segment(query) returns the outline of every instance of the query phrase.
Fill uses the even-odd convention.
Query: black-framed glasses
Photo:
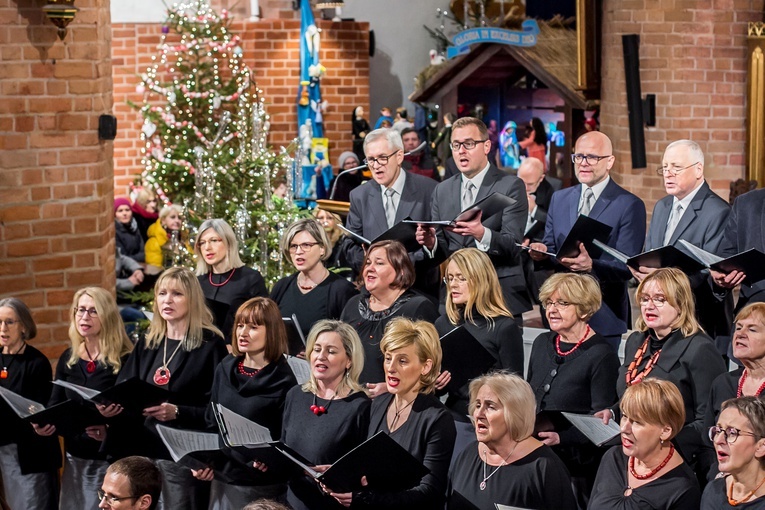
[[[673,176],[673,177],[677,175],[683,171],[694,166],[700,162],[696,162],[685,167],[680,168],[672,166],[663,167],[663,166],[657,168],[656,170],[657,174],[661,176],[666,175]]]
[[[387,165],[391,157],[401,151],[399,149],[387,155],[382,155],[375,158],[368,158],[370,157],[364,159],[364,164],[371,167],[373,163],[376,166],[383,166]]]
[[[89,309],[83,308],[75,308],[75,315],[78,317],[82,317],[87,314],[90,317],[97,317],[98,313],[96,309],[94,308]]]
[[[717,436],[721,433],[723,434],[725,439],[728,444],[733,444],[739,436],[749,436],[758,438],[761,437],[751,432],[743,431],[733,427],[724,428],[717,426],[713,426],[709,428],[709,437],[712,442],[714,442]]]
[[[457,141],[451,142],[450,146],[453,151],[459,151],[461,146],[467,150],[471,150],[475,148],[479,143],[485,143],[488,139],[482,140],[475,140],[469,139],[462,142]]]
[[[611,157],[611,155],[602,156],[598,155],[588,154],[572,154],[571,159],[573,163],[579,165],[585,162],[589,165],[593,166],[600,162],[601,160],[606,159]]]
[[[315,246],[320,243],[316,242],[311,243],[307,241],[306,243],[294,244],[290,244],[288,248],[290,253],[297,253],[298,246],[303,252],[307,252],[311,250]]]
[[[112,495],[108,495],[101,489],[97,489],[97,495],[99,503],[105,500],[108,505],[113,505],[123,500],[134,499],[138,499],[140,496],[126,496],[120,497]]]

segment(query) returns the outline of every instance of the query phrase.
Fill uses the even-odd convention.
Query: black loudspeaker
[[[369,35],[369,55],[370,57],[374,57],[376,48],[376,42],[374,30],[370,30]]]
[[[646,157],[643,114],[643,105],[641,97],[641,88],[639,68],[639,36],[635,34],[622,35],[626,87],[631,152],[632,168],[647,168]]]
[[[99,128],[98,126],[99,139],[104,140],[113,140],[116,138],[117,130],[117,120],[115,116],[104,114],[99,117]]]
[[[643,102],[643,115],[644,121],[646,126],[652,127],[656,125],[656,94],[647,94]]]

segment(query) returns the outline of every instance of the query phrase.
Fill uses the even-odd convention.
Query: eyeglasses
[[[462,142],[457,141],[451,142],[450,146],[453,151],[459,151],[461,146],[467,150],[471,150],[475,148],[477,144],[486,142],[488,140],[475,140],[469,139]]]
[[[734,444],[738,437],[743,435],[757,438],[761,437],[751,432],[742,431],[734,427],[723,428],[718,426],[713,426],[709,428],[709,436],[710,440],[714,442],[717,436],[721,433],[724,435],[725,441],[729,444]]]
[[[655,307],[659,308],[664,307],[667,302],[666,297],[662,296],[653,296],[641,295],[638,299],[640,306],[647,306],[651,301]]]
[[[375,158],[365,158],[364,163],[368,166],[372,166],[373,164],[376,166],[384,166],[388,164],[390,158],[394,155],[401,151],[399,149],[387,155],[382,155]]]
[[[197,244],[200,250],[204,248],[208,243],[212,247],[216,246],[221,243],[223,243],[223,239],[219,238],[211,238],[205,241],[198,241]]]
[[[302,252],[306,252],[311,251],[313,247],[320,243],[315,242],[311,243],[290,244],[288,247],[290,253],[296,253],[299,246]]]
[[[679,168],[674,166],[660,167],[656,169],[657,174],[661,176],[666,175],[672,176],[676,176],[680,173],[686,169],[690,168],[698,164],[700,162],[696,162],[692,164],[685,167]]]
[[[560,300],[556,301],[547,300],[543,304],[545,309],[550,309],[554,308],[559,309],[564,309],[570,306],[572,303],[565,301]]]
[[[128,496],[120,497],[111,495],[107,495],[102,489],[97,489],[97,495],[99,503],[105,500],[108,505],[113,505],[123,500],[132,499],[138,499],[140,496]]]
[[[90,317],[97,317],[98,315],[98,311],[94,308],[89,309],[83,308],[77,308],[73,311],[75,311],[75,315],[78,317],[82,317],[87,314]]]
[[[4,325],[10,328],[14,326],[20,322],[18,320],[10,319],[0,319],[0,326]]]
[[[463,284],[467,282],[467,278],[462,275],[448,275],[442,279],[445,285],[449,285],[455,281],[459,284]]]
[[[611,155],[602,156],[589,154],[572,154],[571,157],[572,162],[580,166],[584,161],[589,165],[595,165],[604,159],[610,158]]]

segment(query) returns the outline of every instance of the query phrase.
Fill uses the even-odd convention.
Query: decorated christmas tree
[[[241,255],[246,264],[258,268],[270,284],[289,270],[277,247],[281,233],[299,214],[291,200],[292,192],[284,200],[271,196],[277,180],[285,179],[288,190],[292,189],[291,177],[295,158],[290,152],[296,145],[274,151],[267,144],[269,121],[262,92],[257,88],[250,70],[244,63],[239,37],[229,30],[231,20],[226,10],[216,13],[205,0],[192,0],[169,8],[157,52],[137,88],[144,101],[133,105],[144,118],[141,134],[144,170],[139,180],[153,188],[165,203],[176,203],[185,206],[187,223],[193,240],[195,225],[208,218],[223,218],[231,224],[239,238]]]

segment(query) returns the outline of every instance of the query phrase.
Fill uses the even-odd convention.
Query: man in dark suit
[[[408,172],[424,176],[440,182],[440,176],[428,149],[416,153],[405,156],[401,167]],[[413,128],[406,128],[401,131],[404,149],[406,153],[414,152],[421,144],[418,132]]]
[[[679,241],[683,239],[711,253],[717,253],[723,237],[730,208],[727,203],[710,189],[704,178],[704,155],[698,144],[689,140],[679,140],[667,145],[658,173],[663,176],[665,188],[668,195],[656,203],[649,228],[645,247],[646,251],[669,245],[687,251]],[[708,270],[689,275],[696,303],[696,316],[707,334],[714,338],[720,335],[729,336],[732,318],[733,302],[730,294],[721,300],[715,293],[715,286]],[[641,267],[639,271],[631,270],[636,279],[640,282],[652,269]],[[729,342],[725,341],[724,353]]]
[[[369,169],[372,174],[372,180],[354,189],[350,194],[350,210],[346,222],[346,228],[368,239],[372,240],[405,218],[430,219],[431,196],[435,187],[438,183],[432,179],[403,171],[401,166],[404,159],[404,152],[402,138],[398,131],[391,129],[379,129],[371,132],[364,139],[364,150]],[[425,260],[423,253],[419,250],[411,254],[417,274],[415,288],[437,298],[438,280],[437,269],[430,260]],[[364,258],[363,248],[347,239],[343,245],[343,251],[352,269],[357,273],[361,272]]]
[[[749,192],[736,198],[726,224],[724,236],[717,254],[723,257],[728,257],[752,248],[765,252],[765,189],[757,189]],[[741,283],[738,301],[736,305],[736,312],[748,304],[755,302],[765,302],[765,280],[749,285],[742,284],[746,275],[738,270],[727,274],[712,272],[716,284],[730,290]]]
[[[554,192],[549,210],[543,243],[531,243],[531,247],[542,252],[557,252],[580,213],[613,227],[607,244],[630,256],[640,253],[645,237],[646,211],[643,202],[636,196],[617,185],[609,176],[615,160],[610,139],[601,132],[593,131],[583,135],[577,140],[572,158],[580,185]],[[630,320],[630,306],[627,290],[627,281],[633,277],[626,265],[605,254],[593,259],[581,243],[577,257],[559,259],[557,269],[588,273],[596,277],[599,281],[603,297],[603,305],[590,321],[591,327],[617,348]],[[544,260],[548,256],[538,252],[530,252],[534,260]]]
[[[475,247],[489,256],[497,272],[506,303],[518,322],[522,321],[521,314],[532,307],[519,257],[520,253],[517,243],[522,242],[528,207],[525,189],[522,181],[516,177],[506,174],[490,163],[488,157],[491,146],[486,125],[477,118],[465,117],[454,122],[451,134],[451,150],[459,173],[439,184],[433,194],[431,219],[436,220],[452,220],[471,205],[495,192],[506,195],[515,200],[514,204],[504,209],[502,213],[483,220],[480,215],[470,221],[457,223],[454,228],[446,229],[418,228],[418,239],[435,261],[441,262],[457,250],[468,247]]]

